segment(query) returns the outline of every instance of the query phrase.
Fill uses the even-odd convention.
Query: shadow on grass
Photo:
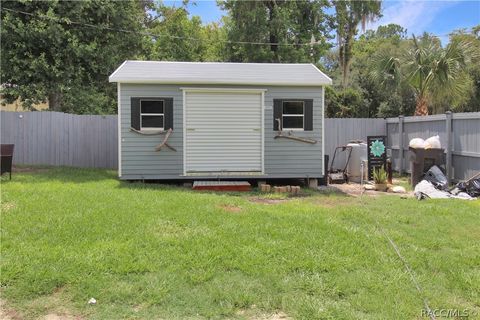
[[[30,184],[55,182],[68,183],[86,183],[98,181],[113,180],[117,179],[116,171],[105,169],[79,168],[75,167],[65,167],[43,166],[15,166],[12,175],[12,180],[10,181],[6,179],[2,176],[2,183],[15,182],[27,182]]]
[[[327,196],[343,196],[348,197],[348,194],[332,188],[321,187],[320,190],[306,188],[303,184],[299,194],[266,192],[261,192],[257,187],[253,187],[251,191],[245,192],[192,190],[191,186],[185,186],[183,180],[169,180],[123,181],[118,179],[117,172],[113,170],[71,167],[37,166],[15,166],[11,182],[25,182],[29,184],[37,184],[57,182],[64,183],[72,183],[76,184],[109,181],[116,182],[115,188],[142,190],[169,190],[200,194],[226,195],[245,198],[252,197],[260,199],[282,199],[286,200],[315,197],[320,195]],[[301,185],[301,181],[287,180],[268,181],[274,186],[291,185]],[[1,181],[2,184],[10,182],[7,176],[2,176]],[[256,186],[256,181],[251,181],[252,186]]]
[[[184,181],[174,180],[164,180],[160,181],[121,181],[116,188],[124,188],[138,190],[146,189],[153,190],[166,190],[179,191],[191,194],[206,195],[228,196],[242,198],[247,198],[254,202],[265,202],[272,203],[281,202],[298,199],[306,199],[318,197],[324,197],[328,198],[332,197],[339,198],[350,198],[350,195],[336,188],[327,187],[323,187],[319,189],[310,189],[303,186],[298,194],[293,194],[289,192],[282,193],[270,192],[261,192],[259,188],[253,187],[251,191],[245,191],[241,192],[237,191],[220,191],[198,190],[193,190],[191,186],[184,186]],[[288,183],[288,181],[282,181],[282,184],[276,183],[273,185],[297,185],[299,184]]]
[[[270,200],[290,200],[306,198],[323,197],[350,198],[352,195],[332,185],[325,186],[323,185],[313,189],[307,187],[305,179],[267,179],[266,183],[272,187],[270,192],[261,192],[257,185],[259,180],[247,180],[253,188],[249,191],[221,191],[199,190],[193,190],[192,186],[194,179],[188,180],[146,180],[122,181],[118,184],[117,188],[163,190],[169,189],[198,194],[225,195],[238,197]],[[273,186],[301,186],[300,193],[294,194],[287,192],[274,192]],[[213,181],[214,179],[209,179]]]

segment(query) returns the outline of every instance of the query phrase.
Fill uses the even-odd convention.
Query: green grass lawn
[[[307,197],[295,198],[273,204],[251,201],[260,194],[201,193],[178,187],[136,183],[119,182],[112,171],[61,168],[13,174],[12,181],[2,180],[1,254],[1,295],[9,310],[26,319],[42,317],[47,314],[67,315],[90,319],[158,319],[211,318],[266,319],[284,316],[295,319],[422,319],[423,298],[435,309],[469,309],[471,319],[480,317],[480,201],[445,200],[441,201],[420,201],[391,196],[353,198],[338,194],[309,193]],[[415,288],[401,261],[393,250],[382,230],[394,241],[414,271],[423,291],[421,295]],[[86,304],[91,297],[97,299],[97,305]]]

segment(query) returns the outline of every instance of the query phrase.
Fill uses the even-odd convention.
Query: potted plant
[[[383,167],[379,167],[379,168],[374,169],[373,174],[374,184],[375,186],[375,190],[380,191],[387,191],[388,186],[387,185],[387,174],[384,168]]]

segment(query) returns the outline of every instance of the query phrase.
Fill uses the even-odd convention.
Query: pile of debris
[[[418,200],[429,198],[434,199],[440,199],[455,198],[460,199],[473,200],[480,197],[480,172],[476,174],[467,180],[456,184],[453,188],[449,188],[447,178],[438,167],[434,165],[427,172],[419,183],[415,185],[414,193]]]

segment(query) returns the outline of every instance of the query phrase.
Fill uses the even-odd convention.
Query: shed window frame
[[[140,112],[139,117],[140,115],[140,130],[143,131],[164,131],[165,125],[165,100],[163,99],[140,99],[139,104]],[[162,102],[162,108],[163,112],[161,113],[146,113],[142,112],[142,102],[145,102],[143,101],[148,102]],[[144,116],[161,116],[162,118],[162,126],[160,127],[143,127],[142,122]]]
[[[305,129],[305,101],[303,100],[283,100],[282,103],[282,117],[281,121],[282,125],[282,130],[297,131],[304,131]],[[289,128],[284,126],[284,117],[302,117],[302,127],[300,128]],[[288,102],[301,103],[302,105],[302,113],[292,114],[288,114],[284,113],[285,102],[286,103],[290,103]]]

